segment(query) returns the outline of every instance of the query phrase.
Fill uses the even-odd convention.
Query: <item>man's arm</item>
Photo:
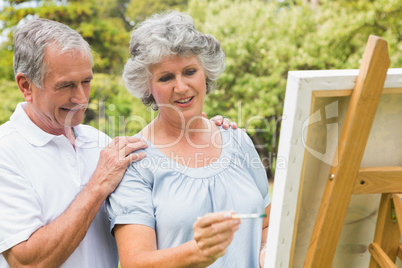
[[[232,122],[227,118],[223,118],[223,116],[219,115],[217,115],[208,120],[214,122],[217,126],[221,126],[221,124],[224,129],[229,129],[229,127],[234,128],[232,129],[237,129],[237,124],[236,122]],[[205,118],[207,118],[207,116],[205,112],[202,112],[202,116]]]
[[[56,267],[65,262],[78,246],[84,238],[92,222],[105,199],[118,185],[128,165],[133,162],[141,159],[145,157],[145,153],[131,153],[136,150],[147,147],[145,143],[136,137],[117,137],[111,141],[109,145],[101,151],[99,161],[96,169],[89,182],[79,194],[75,198],[65,212],[49,224],[40,228],[32,234],[28,240],[20,243],[2,253],[5,258],[11,267],[31,266],[34,267]]]

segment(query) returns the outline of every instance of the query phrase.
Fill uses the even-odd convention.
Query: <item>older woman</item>
[[[159,110],[158,116],[137,135],[147,140],[146,158],[130,166],[117,190],[109,197],[107,208],[112,230],[116,238],[122,267],[207,267],[259,267],[260,249],[264,247],[268,226],[268,219],[244,219],[240,225],[240,220],[232,217],[235,213],[269,214],[270,202],[266,173],[250,139],[243,131],[230,129],[225,131],[201,116],[205,97],[213,88],[218,78],[225,68],[224,55],[219,43],[214,37],[197,31],[190,16],[177,12],[170,12],[153,16],[142,23],[132,32],[130,46],[131,57],[124,68],[123,78],[128,89],[133,95],[142,99],[143,103]]]

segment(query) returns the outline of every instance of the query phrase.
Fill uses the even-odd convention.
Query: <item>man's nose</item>
[[[87,104],[88,100],[88,98],[86,92],[87,91],[85,87],[81,84],[80,84],[74,88],[73,91],[72,95],[71,100],[72,103],[81,104]]]

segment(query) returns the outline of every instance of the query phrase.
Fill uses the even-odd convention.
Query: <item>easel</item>
[[[402,196],[393,193],[402,193],[402,167],[380,167],[360,168],[361,163],[371,128],[382,91],[388,68],[390,64],[387,45],[385,40],[375,36],[370,36],[364,53],[363,59],[347,112],[338,145],[338,157],[333,161],[339,165],[332,165],[328,178],[306,257],[304,267],[311,267],[324,268],[331,267],[347,210],[352,194],[363,194],[378,193],[382,194],[375,234],[373,243],[368,247],[371,255],[370,267],[395,267],[396,256],[402,258],[402,246],[398,244],[402,230]],[[398,222],[394,222],[392,215],[397,214]]]

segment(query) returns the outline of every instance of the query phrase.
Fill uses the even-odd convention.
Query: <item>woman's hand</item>
[[[194,232],[194,239],[198,248],[199,254],[201,258],[201,262],[205,262],[207,265],[212,264],[217,259],[225,254],[228,246],[231,242],[233,240],[234,234],[239,228],[241,223],[239,219],[230,219],[233,213],[229,212],[220,212],[218,213],[208,213],[196,221],[193,226]]]

